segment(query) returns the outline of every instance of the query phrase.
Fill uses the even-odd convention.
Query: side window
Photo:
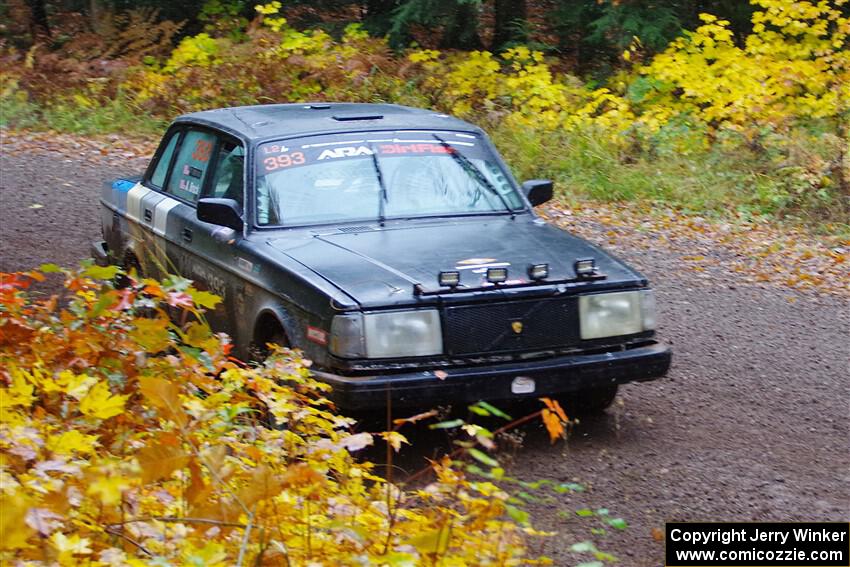
[[[179,130],[172,133],[169,140],[158,161],[152,176],[150,179],[150,183],[157,188],[162,188],[164,185],[167,171],[179,137],[180,132]]]
[[[203,186],[215,145],[216,139],[214,135],[203,131],[189,130],[184,136],[177,155],[168,183],[167,192],[190,202],[194,202]]]
[[[244,188],[244,148],[239,144],[228,140],[224,140],[219,144],[215,170],[213,174],[212,182],[204,195],[206,197],[227,198],[236,200],[239,204],[243,206]]]

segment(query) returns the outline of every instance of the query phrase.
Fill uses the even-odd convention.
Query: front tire
[[[593,415],[603,413],[614,401],[618,392],[618,384],[611,384],[604,386],[582,390],[576,392],[561,400],[562,405],[566,410],[569,416],[576,415]]]

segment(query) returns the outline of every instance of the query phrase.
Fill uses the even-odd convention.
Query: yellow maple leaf
[[[25,520],[27,512],[32,503],[29,498],[19,493],[8,494],[0,492],[0,530],[0,550],[12,550],[32,547],[28,542],[29,537],[35,534],[34,530],[28,526]]]
[[[384,440],[397,452],[400,450],[402,443],[410,444],[405,436],[395,431],[385,431],[380,433]]]
[[[48,449],[57,454],[69,455],[75,452],[83,454],[89,454],[93,452],[98,440],[98,435],[93,435],[83,434],[76,430],[71,430],[58,435],[49,437],[46,444]]]
[[[166,349],[170,346],[172,340],[168,330],[168,321],[164,319],[154,319],[138,318],[133,323],[135,328],[129,333],[130,338],[140,345],[143,349],[150,353],[156,353]]]
[[[104,382],[100,382],[96,384],[80,402],[80,411],[85,415],[101,419],[107,419],[123,412],[125,403],[129,396],[127,395],[111,395],[108,385]]]
[[[88,555],[93,552],[89,546],[91,542],[88,538],[81,538],[78,534],[73,534],[67,536],[61,532],[56,532],[51,536],[49,540],[52,546],[59,552],[58,559],[60,565],[73,565],[78,564],[74,558],[75,555]]]
[[[88,486],[87,494],[99,497],[102,503],[106,506],[114,506],[120,503],[123,490],[129,486],[129,482],[118,476],[113,475],[111,476],[100,476]]]
[[[59,373],[54,382],[56,388],[77,400],[81,400],[89,391],[92,386],[97,383],[97,379],[93,377],[83,374],[78,375],[69,370],[66,370]]]

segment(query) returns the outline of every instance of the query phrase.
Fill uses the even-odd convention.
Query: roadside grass
[[[662,147],[649,151],[639,148],[622,149],[591,133],[562,131],[555,134],[497,126],[491,133],[497,146],[518,179],[547,178],[555,182],[556,195],[568,203],[591,201],[654,204],[676,207],[684,213],[723,217],[733,214],[747,218],[780,218],[808,225],[812,228],[832,234],[848,233],[848,221],[840,206],[840,197],[833,190],[812,190],[812,184],[822,181],[817,176],[829,160],[835,160],[839,150],[837,141],[824,136],[819,144],[805,146],[791,136],[786,142],[787,150],[780,156],[738,143],[726,150],[719,144],[707,149],[700,148],[685,153]]]
[[[64,98],[47,105],[41,105],[30,102],[22,91],[13,91],[0,97],[0,127],[24,130],[46,130],[85,135],[98,135],[127,133],[136,136],[159,137],[169,122],[153,115],[134,103],[121,93],[113,98],[94,98],[79,96]]]

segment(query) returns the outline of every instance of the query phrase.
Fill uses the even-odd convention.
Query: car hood
[[[379,227],[346,227],[313,234],[311,238],[273,238],[268,243],[335,285],[365,308],[400,305],[422,301],[414,293],[414,284],[421,284],[426,290],[436,290],[438,273],[444,270],[460,270],[462,286],[476,288],[485,284],[486,266],[505,266],[513,283],[528,281],[527,269],[530,264],[547,263],[550,270],[549,281],[575,278],[573,263],[579,258],[595,258],[600,272],[608,277],[593,285],[616,286],[646,283],[641,275],[597,247],[564,231],[525,215],[515,218],[460,219],[449,222],[423,222],[411,221]],[[485,288],[481,293],[498,292],[495,288]]]

